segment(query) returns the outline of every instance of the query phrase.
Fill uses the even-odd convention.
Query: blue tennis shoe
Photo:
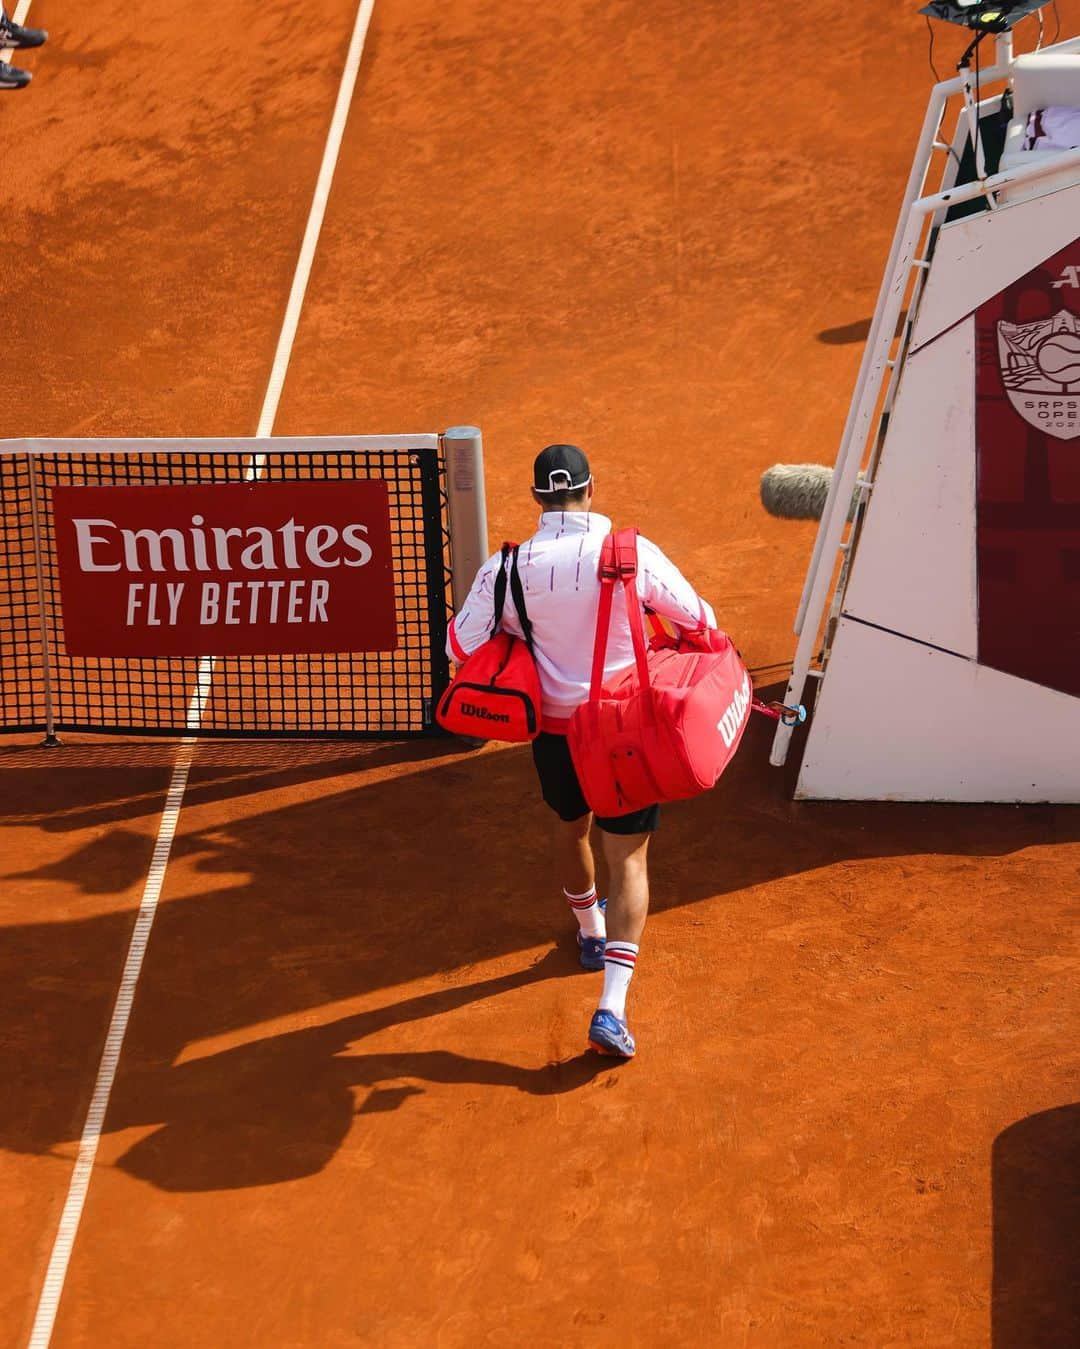
[[[577,935],[580,953],[580,963],[583,969],[590,971],[599,971],[604,970],[605,938],[598,938],[586,937],[579,931]]]
[[[600,1054],[629,1058],[635,1056],[636,1046],[626,1021],[618,1019],[612,1012],[600,1009],[595,1012],[591,1021],[588,1034],[589,1046]]]

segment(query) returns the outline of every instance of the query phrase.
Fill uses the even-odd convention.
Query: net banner
[[[216,654],[258,655],[393,650],[397,644],[389,494],[385,481],[271,483],[258,480],[248,483],[157,487],[53,487],[52,506],[60,584],[62,636],[67,653],[74,656],[158,656]]]
[[[393,737],[435,733],[432,709],[448,680],[445,644],[450,557],[444,463],[438,435],[213,441],[8,441],[0,456],[0,729],[180,734]]]

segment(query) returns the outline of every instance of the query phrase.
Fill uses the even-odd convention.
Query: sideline
[[[196,746],[194,737],[185,737],[179,746],[152,855],[67,1195],[47,1269],[29,1342],[29,1349],[49,1349],[71,1256],[80,1222],[134,998],[162,888]],[[360,0],[279,338],[256,432],[259,437],[271,436],[329,197],[375,0]],[[215,657],[203,657],[200,663],[186,722],[189,731],[199,728],[214,672]],[[31,0],[21,0],[14,17],[20,23],[30,8]],[[248,477],[257,477],[263,466],[256,455],[246,472]]]

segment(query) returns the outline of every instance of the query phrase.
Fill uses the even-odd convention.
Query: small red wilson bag
[[[495,621],[490,638],[463,663],[440,700],[435,716],[441,727],[455,734],[516,743],[534,740],[540,731],[541,694],[538,674],[532,654],[531,626],[525,608],[524,595],[517,569],[518,547],[505,542],[502,549],[503,564],[496,578],[494,596]],[[518,618],[525,636],[525,641],[499,630],[507,589],[506,558],[511,557],[510,588]]]
[[[725,634],[711,631],[647,652],[641,602],[636,592],[637,530],[625,529],[607,536],[600,558],[601,589],[589,700],[575,710],[568,731],[569,747],[582,791],[591,808],[601,816],[618,816],[658,803],[692,797],[713,786],[737,750],[750,715],[753,694],[750,678],[738,652]],[[601,687],[616,583],[624,585],[636,666]]]

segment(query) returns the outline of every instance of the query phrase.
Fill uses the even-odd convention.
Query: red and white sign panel
[[[982,305],[977,312],[978,368],[976,377],[978,632],[980,663],[1080,697],[1080,243],[1078,239]]]
[[[185,655],[287,654],[394,650],[397,644],[389,498],[385,481],[322,481],[119,487],[56,487],[52,493],[65,648],[73,656],[157,657]]]

